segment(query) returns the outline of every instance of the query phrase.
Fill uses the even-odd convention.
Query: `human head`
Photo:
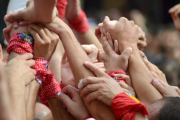
[[[156,101],[153,103],[148,107],[148,111],[150,116],[149,115],[149,120],[180,120],[180,97],[167,97]]]

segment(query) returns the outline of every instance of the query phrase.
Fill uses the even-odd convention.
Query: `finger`
[[[105,18],[103,22],[103,24],[104,26],[108,26],[110,21],[109,17],[107,16],[105,16]]]
[[[88,105],[89,104],[94,100],[97,100],[98,96],[98,92],[93,92],[89,94],[85,97],[85,101]]]
[[[36,43],[42,43],[43,41],[38,33],[39,32],[37,32],[33,29],[29,27],[28,28],[28,32],[32,35],[35,40]]]
[[[31,24],[27,26],[30,27],[39,34],[40,37],[44,40],[48,39],[47,38],[47,37],[43,28],[39,26],[34,24]]]
[[[103,49],[106,54],[112,54],[110,53],[114,52],[112,48],[106,38],[107,37],[103,37],[101,36],[102,45]]]
[[[107,55],[103,53],[102,54],[101,53],[99,57],[101,61],[106,61]]]
[[[5,17],[5,21],[10,22],[12,22],[20,19],[24,19],[25,14],[26,16],[25,12],[26,14],[26,9],[22,9],[24,10],[21,10],[17,12],[13,13],[9,15],[6,15]]]
[[[81,45],[83,49],[87,54],[88,55],[93,52],[93,50],[92,46],[88,45]],[[96,46],[94,45],[93,45],[94,47]]]
[[[179,10],[180,5],[178,4],[176,5],[169,10],[169,13],[174,13],[178,8]]]
[[[104,63],[102,62],[97,62],[99,63],[94,63],[95,65],[101,68],[105,68]]]
[[[96,66],[92,63],[87,61],[84,62],[85,67],[89,69],[93,72],[94,72],[94,74],[98,77],[102,76],[106,76],[106,72],[105,74],[104,71],[103,71]]]
[[[122,88],[127,89],[128,89],[129,86],[125,83],[121,81],[119,83]]]
[[[132,86],[131,81],[129,76],[124,74],[114,74],[114,77],[119,77],[124,79],[127,85]]]
[[[180,89],[177,87],[175,87],[176,92],[179,94],[180,97]]]
[[[33,23],[34,22],[26,21],[25,20],[18,23],[20,24],[18,25],[23,26],[28,25]]]
[[[82,90],[81,93],[81,97],[84,97],[89,94],[98,90],[99,88],[98,84],[90,84],[86,85]]]
[[[34,58],[32,57],[34,56],[30,53],[28,53],[18,56],[19,57],[22,59],[26,60]]]
[[[119,54],[118,41],[116,39],[114,42],[114,51],[118,54]]]
[[[12,28],[12,25],[7,26],[9,27],[3,29],[3,33],[5,38],[7,42],[9,42],[10,36],[10,32]]]
[[[35,65],[35,61],[33,60],[30,60],[26,61],[26,63],[29,67],[33,67]]]
[[[169,84],[161,80],[157,80],[165,87],[168,87],[169,85]]]
[[[0,62],[3,62],[3,53],[1,43],[0,46]]]
[[[78,88],[81,89],[85,86],[87,86],[89,84],[97,84],[99,81],[99,79],[95,77],[88,77],[84,79],[81,79],[78,84]]]
[[[29,79],[25,79],[25,84],[26,86],[30,84],[33,80],[35,80],[36,71],[30,68],[28,69],[30,69],[28,73],[26,73],[26,77]]]
[[[158,81],[160,80],[154,79],[152,80],[152,84],[161,94],[165,91],[165,87]]]
[[[70,108],[72,105],[73,107],[74,101],[72,101],[72,99],[70,97],[63,93],[62,92],[59,96],[59,98],[67,108]]]
[[[113,45],[114,47],[113,43],[110,33],[106,33],[106,37],[108,42],[112,49],[114,48]]]
[[[95,30],[95,34],[98,40],[100,40],[101,36],[101,33],[99,28],[97,27]]]
[[[129,47],[127,48],[121,53],[121,56],[125,61],[129,61],[128,60],[132,52],[132,48]]]
[[[177,16],[177,18],[180,13],[180,9],[179,9],[175,12],[175,16]]]
[[[77,100],[77,96],[80,96],[78,91],[76,90],[78,89],[76,89],[70,85],[69,85],[65,87],[64,87],[61,92],[62,93],[67,94],[65,95],[69,95],[69,97],[73,99],[74,97],[74,100]]]
[[[148,45],[147,44],[145,41],[139,40],[138,40],[138,45],[143,48],[144,48]]]
[[[13,26],[16,30],[19,26],[19,25],[17,21],[15,21],[13,22]]]

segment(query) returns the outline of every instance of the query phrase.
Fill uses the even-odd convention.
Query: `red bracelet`
[[[123,93],[125,92],[121,93],[115,96],[115,97],[112,102],[111,107],[111,108],[113,111],[116,119],[119,120],[123,117],[124,117],[124,120],[134,120],[135,117],[137,113],[141,111],[144,115],[148,115],[147,109],[145,104],[144,103],[140,103],[140,101],[138,99],[131,95],[127,93]]]
[[[110,71],[106,73],[113,78],[118,82],[120,81],[124,82],[126,81],[122,78],[116,77],[114,77],[114,74],[122,74],[127,75],[126,72],[125,72],[122,70],[118,71]]]
[[[64,19],[66,9],[67,1],[68,0],[58,0],[56,5],[57,11],[58,9],[59,16],[63,21]]]
[[[79,16],[76,18],[72,20],[68,20],[69,25],[75,30],[78,32],[82,33],[86,33],[90,28],[90,25],[88,24],[86,15],[83,10],[81,10]]]
[[[47,61],[43,59],[34,59],[36,63],[35,66],[31,67],[37,72],[36,77],[36,81],[41,84],[41,87],[39,91],[40,100],[44,103],[46,102],[48,98],[57,97],[60,93],[61,90],[59,84],[55,79],[55,78],[54,74],[47,70],[49,65],[48,61]],[[7,52],[14,51],[22,55],[22,54],[29,53],[33,53],[33,46],[34,40],[32,36],[28,33],[22,32],[18,32],[14,34],[13,34],[9,42],[9,46],[7,48]]]

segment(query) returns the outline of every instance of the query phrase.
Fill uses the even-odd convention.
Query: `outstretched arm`
[[[81,47],[80,45],[73,34],[70,28],[62,21],[58,18],[56,18],[54,22],[48,25],[47,24],[48,29],[49,29],[59,34],[59,35],[61,39],[69,61],[73,74],[74,74],[76,86],[78,85],[80,79],[82,79],[89,76],[95,76],[91,71],[84,67],[83,63],[85,62],[83,61],[90,61],[89,57],[87,55]],[[87,104],[86,105],[90,112],[92,116],[96,118],[96,119],[100,119],[107,120],[111,119],[111,120],[115,119],[113,114],[109,107],[108,107],[104,105],[98,101],[94,101],[90,104]],[[86,103],[86,101],[84,102]]]
[[[145,103],[147,106],[149,105],[156,100],[162,98],[161,94],[152,86],[151,82],[153,78],[152,74],[150,72],[144,63],[141,56],[140,57],[139,51],[137,47],[138,37],[138,30],[137,26],[134,25],[134,22],[130,21],[129,21],[125,18],[120,18],[118,22],[117,23],[112,25],[109,20],[108,17],[106,17],[104,22],[103,23],[108,31],[111,35],[114,40],[118,40],[118,43],[120,54],[125,48],[130,47],[134,50],[131,51],[133,51],[129,59],[129,68],[128,70],[131,77],[133,86],[135,90],[140,101]]]

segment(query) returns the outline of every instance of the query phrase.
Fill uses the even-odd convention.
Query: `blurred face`
[[[155,120],[155,119],[163,105],[164,105],[164,101],[160,100],[159,100],[157,101],[156,101],[150,105],[147,109],[149,114],[148,119],[151,120]]]

